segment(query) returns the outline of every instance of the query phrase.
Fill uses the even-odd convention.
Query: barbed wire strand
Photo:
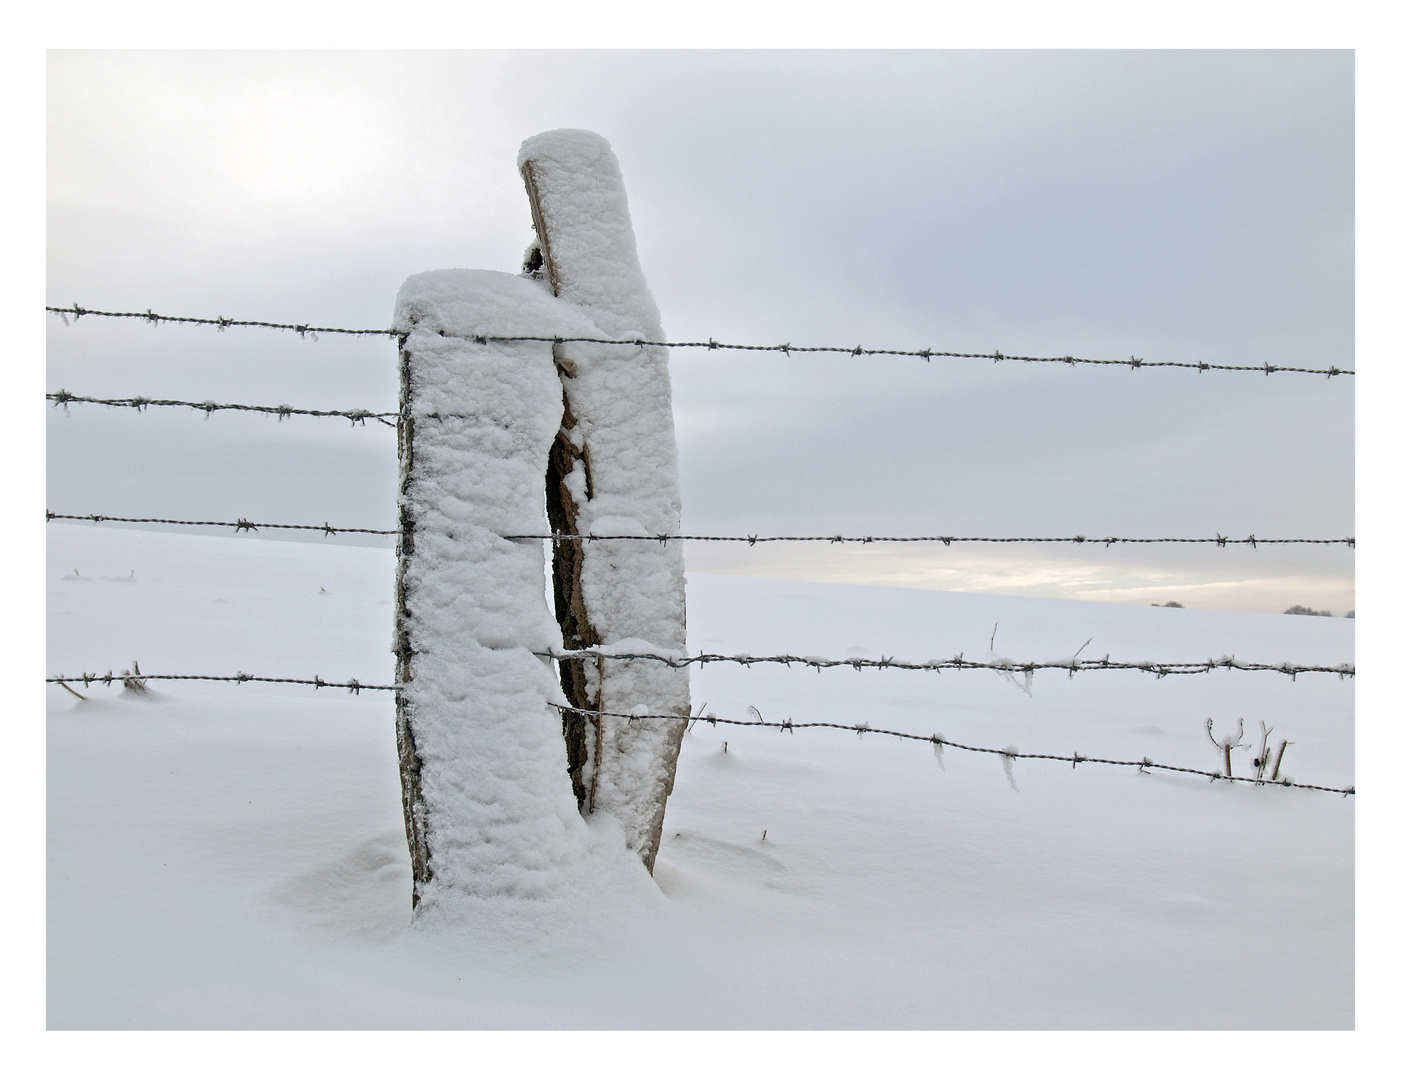
[[[979,661],[964,659],[961,653],[949,659],[937,659],[921,662],[903,661],[888,657],[833,659],[815,656],[727,654],[705,653],[690,655],[584,649],[536,652],[536,656],[558,660],[593,658],[615,660],[643,660],[661,663],[676,669],[715,663],[733,663],[747,667],[758,664],[778,664],[822,669],[848,667],[858,671],[868,669],[942,672],[948,670],[986,670],[1009,674],[1030,674],[1039,670],[1065,670],[1071,679],[1079,672],[1102,671],[1141,671],[1162,678],[1173,675],[1195,675],[1221,670],[1252,672],[1276,672],[1293,677],[1305,673],[1337,674],[1340,679],[1356,676],[1355,665],[1300,665],[1284,662],[1275,664],[1240,661],[1228,656],[1197,662],[1137,662],[1111,661],[1107,655],[1101,659],[1072,659],[1041,662],[1023,662],[1007,660]]]
[[[368,419],[374,419],[391,427],[395,427],[399,412],[374,412],[362,409],[348,410],[326,410],[301,408],[288,405],[265,406],[207,401],[202,402],[137,396],[126,398],[104,398],[76,395],[62,389],[45,395],[46,399],[54,402],[54,406],[67,408],[69,403],[89,403],[115,407],[128,407],[141,411],[149,407],[185,407],[204,412],[206,416],[218,411],[240,411],[274,415],[280,420],[286,416],[341,417],[349,419],[353,425],[358,422],[363,426]]]
[[[95,514],[83,515],[59,514],[46,510],[46,521],[59,520],[135,523],[153,523],[192,526],[208,526],[233,528],[237,532],[250,532],[262,529],[299,530],[320,532],[328,536],[345,533],[402,536],[400,529],[380,529],[333,527],[326,523],[322,525],[280,524],[257,522],[241,519],[232,522],[224,521],[126,517]]]
[[[935,535],[917,536],[776,535],[624,534],[609,535],[552,533],[506,535],[508,540],[552,540],[558,542],[588,542],[610,540],[642,540],[660,542],[663,546],[670,540],[744,543],[751,546],[761,543],[788,542],[825,542],[833,544],[912,543],[941,543],[947,546],[956,543],[1067,543],[1111,546],[1115,544],[1212,544],[1218,546],[1284,544],[1339,545],[1355,548],[1355,537],[1323,539],[1299,538],[1258,538],[1253,535],[1236,540],[1219,534],[1213,537],[1189,538],[1147,538],[1070,536],[1066,537],[1002,537]]]
[[[534,342],[555,344],[576,343],[638,347],[651,347],[781,353],[788,357],[794,354],[824,354],[921,358],[929,362],[934,358],[1007,360],[1031,363],[1185,369],[1203,373],[1212,370],[1273,373],[1282,372],[1332,376],[1355,375],[1355,370],[1336,367],[1316,368],[1269,364],[1247,365],[1181,361],[1149,361],[1132,355],[1128,360],[1098,359],[1072,356],[1036,356],[995,352],[961,352],[927,349],[899,349],[838,346],[755,345],[718,342],[714,338],[703,341],[677,341],[534,335],[459,335],[440,332],[440,336],[458,337],[480,343]],[[332,334],[398,337],[406,336],[408,331],[393,329],[355,329],[253,320],[167,316],[151,312],[114,312],[85,309],[76,304],[66,308],[46,306],[46,310],[67,319],[70,314],[76,320],[85,315],[118,318],[135,318],[155,324],[163,322],[209,325],[222,329],[233,326],[291,330],[303,335]]]
[[[216,411],[231,410],[265,413],[282,417],[290,415],[306,415],[320,417],[346,417],[363,425],[366,419],[373,418],[391,427],[396,427],[401,414],[397,411],[374,412],[367,410],[320,410],[299,408],[288,405],[268,406],[150,398],[143,396],[110,399],[75,395],[62,389],[45,395],[46,399],[54,401],[56,407],[62,406],[66,409],[69,403],[91,403],[120,407],[131,407],[141,411],[150,406],[184,406],[209,414]],[[468,420],[481,422],[484,418],[481,413],[453,413],[423,412],[413,414],[413,420]]]
[[[120,682],[135,689],[147,681],[198,681],[243,683],[248,682],[306,685],[318,688],[344,688],[357,695],[362,690],[395,691],[404,688],[396,684],[381,684],[363,683],[353,678],[343,682],[323,680],[318,675],[311,678],[269,677],[251,675],[240,672],[229,676],[171,674],[146,674],[133,670],[114,675],[110,670],[104,676],[86,672],[76,676],[65,675],[46,677],[46,683],[63,685],[66,689],[68,683],[82,683],[85,688],[92,684],[110,685],[114,682]]]
[[[956,543],[1037,543],[1114,544],[1212,544],[1217,546],[1298,544],[1355,546],[1355,538],[1323,539],[1278,539],[1250,537],[1234,540],[1219,534],[1212,538],[1091,538],[1083,537],[867,536],[766,536],[750,535],[648,534],[586,535],[545,533],[541,534],[512,534],[501,537],[507,540],[546,540],[584,542],[626,540],[666,543],[674,540],[704,542],[740,542],[750,545],[774,542],[813,542],[866,544],[879,543],[942,543],[946,546]],[[124,517],[95,514],[76,515],[55,513],[46,509],[46,519],[148,523],[226,527],[242,532],[261,528],[306,530],[328,533],[362,533],[382,535],[402,535],[399,529],[335,528],[326,525],[254,523],[241,518],[234,521],[194,521],[174,519]]]
[[[627,339],[518,335],[447,335],[467,338],[479,342],[535,342],[561,344],[573,342],[606,345],[762,352],[781,352],[786,355],[823,353],[852,356],[883,356],[921,358],[929,362],[934,358],[976,359],[1051,364],[1188,369],[1202,373],[1213,370],[1232,371],[1258,371],[1268,375],[1278,372],[1286,372],[1323,375],[1327,378],[1342,375],[1355,375],[1355,371],[1336,367],[1312,368],[1267,364],[1259,365],[1239,365],[1178,361],[1149,361],[1133,356],[1126,360],[1084,358],[1071,355],[1059,356],[1038,356],[992,352],[960,352],[935,350],[931,348],[917,350],[839,346],[760,345],[724,343],[710,339],[706,341],[658,341],[643,339]]]
[[[291,330],[301,335],[333,334],[357,336],[401,336],[397,331],[389,329],[354,329],[268,321],[162,315],[149,310],[145,312],[121,312],[86,309],[76,304],[66,308],[46,305],[46,311],[59,315],[67,326],[67,316],[71,315],[77,321],[84,316],[93,316],[109,318],[136,318],[152,324],[169,323],[213,326],[222,331],[230,327],[252,327],[282,330]]]
[[[1238,781],[1260,786],[1269,785],[1340,794],[1344,796],[1355,795],[1355,785],[1345,789],[1300,783],[1290,780],[1270,780],[1229,776],[1220,772],[1158,763],[1146,756],[1136,761],[1092,757],[1077,754],[1066,755],[1020,752],[1009,748],[998,749],[961,744],[937,734],[926,736],[861,724],[844,724],[832,722],[811,722],[748,720],[735,720],[710,716],[679,716],[663,714],[635,714],[584,709],[550,702],[550,706],[558,711],[631,720],[697,721],[735,726],[768,728],[791,731],[798,729],[822,728],[884,735],[904,740],[930,743],[938,748],[949,747],[970,752],[996,755],[1005,759],[1017,760],[1026,759],[1070,762],[1073,768],[1082,763],[1136,768],[1140,771],[1154,769],[1202,776],[1213,780]]]
[[[663,714],[637,714],[584,709],[548,702],[557,711],[629,720],[704,721],[708,724],[766,728],[790,731],[821,728],[883,735],[976,753],[991,754],[1007,759],[1051,760],[1069,762],[1073,768],[1082,763],[1136,768],[1142,772],[1151,768],[1206,777],[1212,780],[1240,781],[1259,786],[1268,785],[1349,795],[1355,795],[1355,785],[1346,789],[1299,783],[1291,780],[1268,780],[1245,777],[1229,777],[1220,772],[1158,763],[1145,756],[1137,761],[1101,758],[1089,756],[1034,753],[974,746],[950,740],[937,733],[925,736],[862,724],[843,724],[831,722],[736,720],[712,716],[678,716]],[[407,689],[403,684],[371,684],[352,679],[342,682],[313,678],[265,677],[239,672],[231,676],[141,673],[137,665],[116,675],[109,670],[104,676],[86,672],[76,676],[60,675],[46,677],[45,682],[71,690],[67,683],[82,683],[85,689],[94,683],[109,686],[118,681],[128,688],[141,691],[147,681],[190,681],[308,685],[317,688],[342,688],[358,695],[361,690],[396,691]]]
[[[820,669],[849,666],[855,669],[940,671],[947,670],[988,670],[1006,673],[1023,674],[1046,669],[1067,670],[1070,676],[1085,671],[1135,670],[1150,673],[1160,678],[1178,674],[1203,674],[1214,670],[1269,671],[1295,676],[1302,673],[1337,673],[1341,678],[1355,677],[1355,665],[1323,666],[1240,662],[1229,656],[1197,663],[1110,662],[1107,656],[1103,660],[1034,662],[990,661],[969,661],[958,655],[951,659],[922,662],[908,662],[885,658],[878,660],[852,658],[844,660],[792,655],[765,656],[702,654],[694,656],[669,656],[664,654],[607,652],[597,650],[551,651],[534,652],[539,657],[557,660],[596,658],[658,661],[674,668],[725,662],[736,663],[747,667],[756,664],[800,665]],[[318,679],[273,679],[238,674],[233,676],[138,676],[142,678],[305,683],[311,685],[349,686],[353,684],[326,683]],[[108,681],[119,677],[109,673],[105,676],[52,677],[48,682],[85,681]],[[352,680],[354,685],[372,689],[400,689],[398,685],[366,686]]]

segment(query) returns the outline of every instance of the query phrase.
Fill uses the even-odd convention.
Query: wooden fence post
[[[564,343],[555,345],[553,356],[562,387],[563,420],[550,454],[546,495],[552,532],[574,535],[631,533],[661,536],[680,532],[680,497],[667,349]],[[606,338],[664,340],[659,313],[641,271],[620,168],[606,140],[586,131],[553,131],[525,141],[518,158],[538,239],[526,266],[561,299],[587,316]],[[652,661],[563,660],[560,679],[569,702],[582,711],[565,714],[564,730],[573,789],[582,812],[610,812],[622,822],[626,842],[652,871],[660,842],[663,817],[690,706],[688,673]],[[684,557],[680,541],[557,541],[553,557],[555,608],[566,648],[578,649],[639,640],[654,650],[685,650]],[[638,721],[595,715],[599,712],[676,715],[677,721]]]
[[[659,318],[639,268],[620,173],[606,142],[591,133],[552,132],[526,142],[520,160],[538,230],[541,274],[458,270],[415,274],[399,291],[393,324],[400,335],[400,527],[395,609],[396,731],[416,910],[453,896],[550,895],[573,873],[607,873],[608,858],[579,812],[608,812],[620,822],[624,842],[651,872],[689,710],[689,675],[661,663],[612,659],[562,662],[562,688],[547,660],[554,648],[625,645],[629,651],[685,650],[684,562],[680,542],[606,540],[554,544],[553,570],[558,626],[545,605],[541,541],[511,538],[554,532],[664,536],[678,533],[680,509],[667,357],[664,348],[553,343],[550,338],[662,338]],[[674,721],[599,716],[599,712],[676,716]],[[636,865],[620,846],[615,855],[634,873]],[[551,703],[566,705],[563,723]]]
[[[495,272],[459,270],[416,274],[400,288],[394,324],[401,334],[400,521],[395,620],[396,724],[405,823],[414,877],[414,904],[433,906],[451,896],[547,895],[589,862],[588,828],[573,805],[557,711],[560,691],[547,655],[561,640],[545,599],[542,540],[510,540],[546,529],[543,475],[560,420],[559,387],[549,342],[478,342],[476,335],[595,333],[595,328],[524,277]]]

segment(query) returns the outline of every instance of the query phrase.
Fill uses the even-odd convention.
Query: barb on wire
[[[142,683],[153,680],[172,681],[197,681],[243,683],[248,682],[308,685],[317,688],[341,688],[358,695],[361,690],[393,691],[403,689],[400,684],[377,684],[363,683],[353,678],[343,682],[323,680],[318,675],[311,678],[271,677],[257,676],[239,672],[233,675],[144,674],[135,669]],[[131,673],[126,671],[115,675],[110,670],[104,675],[85,672],[76,676],[63,675],[47,677],[46,683],[63,685],[65,689],[72,689],[66,684],[81,682],[85,688],[92,684],[110,686],[113,682],[126,683],[131,682]]]
[[[691,655],[639,652],[622,652],[596,648],[577,650],[549,650],[535,655],[557,660],[588,658],[653,661],[677,668],[713,663],[794,665],[820,669],[846,667],[856,669],[931,671],[986,670],[1024,675],[1039,670],[1065,670],[1071,678],[1081,671],[1142,671],[1161,678],[1173,675],[1195,675],[1221,670],[1278,672],[1293,677],[1305,673],[1335,674],[1342,678],[1355,677],[1355,665],[1341,664],[1333,666],[1245,662],[1228,656],[1197,662],[1141,662],[1111,661],[1107,655],[1101,659],[1072,659],[1042,662],[990,661],[966,660],[960,653],[949,659],[935,659],[922,662],[902,661],[890,657],[834,659],[786,654],[760,656],[745,654],[729,655],[706,653]]]
[[[1003,537],[942,535],[914,536],[777,535],[625,534],[597,535],[593,534],[543,533],[510,535],[504,538],[511,540],[551,540],[557,542],[589,542],[605,540],[638,540],[660,542],[663,546],[670,540],[742,543],[752,546],[761,543],[788,542],[824,542],[834,544],[911,543],[941,543],[948,546],[954,543],[1062,543],[1082,545],[1149,544],[1194,544],[1219,546],[1247,545],[1253,548],[1260,545],[1299,544],[1356,546],[1354,537],[1322,539],[1300,538],[1273,539],[1251,536],[1235,539],[1219,534],[1213,537],[1175,538],[1088,537],[1081,535],[1066,537]]]
[[[1209,371],[1238,371],[1263,372],[1266,376],[1278,372],[1315,374],[1327,377],[1355,375],[1355,371],[1332,365],[1324,369],[1270,364],[1252,365],[1208,363],[1204,361],[1150,361],[1134,356],[1124,359],[1096,359],[1073,356],[1037,356],[991,352],[958,352],[932,349],[872,349],[861,346],[827,346],[763,345],[724,343],[711,338],[704,341],[668,341],[639,338],[628,339],[538,335],[451,335],[440,332],[444,336],[455,336],[482,343],[534,342],[555,344],[580,343],[640,348],[652,347],[782,353],[787,357],[800,353],[922,358],[930,363],[933,358],[1006,360],[1050,364],[1186,369],[1203,373]],[[151,312],[114,312],[85,309],[76,304],[69,307],[46,306],[46,310],[63,318],[89,316],[139,319],[155,324],[164,322],[211,325],[221,330],[233,325],[296,331],[304,336],[322,333],[370,336],[402,337],[408,332],[401,329],[351,329],[254,320],[168,316]]]
[[[137,396],[126,398],[101,398],[77,395],[61,389],[44,396],[56,406],[66,408],[69,403],[89,403],[115,407],[127,407],[141,411],[150,407],[185,407],[204,412],[206,417],[218,411],[239,411],[275,415],[280,419],[294,415],[321,417],[343,417],[349,419],[353,425],[358,422],[363,426],[368,419],[374,419],[393,428],[399,412],[374,412],[362,409],[346,410],[326,410],[299,408],[288,405],[265,406],[207,401],[202,402]]]
[[[333,527],[326,523],[318,525],[258,523],[241,518],[235,521],[190,520],[178,519],[123,517],[96,514],[80,515],[59,514],[46,510],[46,521],[59,520],[134,523],[153,523],[192,526],[208,526],[234,528],[236,532],[249,532],[261,529],[300,530],[320,532],[328,536],[346,533],[401,536],[400,529],[380,529]]]
[[[822,728],[857,732],[861,737],[865,734],[879,734],[906,740],[931,743],[938,750],[947,747],[975,753],[991,754],[1006,759],[1016,760],[1023,759],[1060,761],[1072,763],[1072,768],[1085,763],[1127,767],[1142,771],[1152,769],[1203,776],[1213,781],[1242,779],[1251,784],[1256,784],[1255,779],[1229,777],[1220,772],[1157,763],[1146,756],[1134,761],[1091,757],[1077,754],[1069,755],[1020,752],[1009,746],[999,749],[962,744],[948,739],[939,734],[926,736],[861,724],[844,724],[829,722],[766,721],[761,718],[752,720],[733,720],[706,715],[695,717],[660,714],[636,714],[585,709],[549,702],[551,707],[560,711],[630,720],[697,720],[715,725],[720,724],[788,730],[803,728]],[[1283,779],[1261,782],[1277,786],[1341,794],[1345,796],[1355,795],[1355,785],[1345,789],[1308,784]]]

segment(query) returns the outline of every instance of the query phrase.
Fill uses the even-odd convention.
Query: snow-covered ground
[[[410,874],[399,799],[391,694],[293,687],[155,682],[144,697],[114,688],[47,689],[48,1019],[49,1027],[1292,1028],[1353,1026],[1354,798],[1098,766],[1004,760],[911,742],[832,731],[779,732],[699,724],[685,737],[654,882],[592,905],[481,903],[450,925],[410,924]],[[384,549],[49,524],[48,673],[119,670],[138,660],[143,672],[309,676],[389,683],[393,553]],[[1218,760],[1202,729],[1208,715],[1257,740],[1260,719],[1290,743],[1282,772],[1304,782],[1345,787],[1353,781],[1353,683],[1332,676],[1226,672],[1160,679],[1140,673],[1038,674],[1025,689],[996,672],[822,671],[716,665],[692,672],[692,699],[719,717],[861,722],[982,745],[1214,767]],[[968,658],[1056,659],[1076,653],[1120,659],[1352,662],[1351,620],[1137,607],[691,574],[688,595],[691,651]]]

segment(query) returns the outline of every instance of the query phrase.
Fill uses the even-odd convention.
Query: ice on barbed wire
[[[1000,750],[1002,766],[1007,779],[1013,791],[1019,791],[1013,772],[1013,765],[1020,752],[1017,746],[1009,745]],[[942,767],[942,754],[939,761]]]
[[[677,535],[681,527],[681,504],[667,349],[653,346],[623,346],[568,342],[554,347],[572,421],[565,435],[581,455],[563,482],[577,505],[577,534]],[[591,132],[563,130],[540,134],[524,142],[517,160],[530,191],[546,279],[562,303],[580,312],[599,329],[591,337],[664,341],[659,312],[641,272],[620,167],[606,140]],[[682,542],[598,541],[584,544],[579,583],[583,608],[602,645],[628,640],[648,643],[647,652],[685,649],[685,568]],[[622,823],[627,843],[652,866],[685,721],[631,721],[597,716],[587,763],[590,806],[613,813]],[[644,661],[606,660],[586,677],[598,711],[633,712],[645,701],[653,713],[686,717],[690,712],[688,670]]]
[[[1021,673],[1022,677],[1019,681],[1016,662],[990,648],[982,654],[989,658],[990,662],[997,665],[994,670],[1009,683],[1021,691],[1028,697],[1032,697],[1032,682],[1035,670],[1026,670]]]
[[[406,419],[401,474],[401,508],[408,527],[401,569],[409,653],[403,704],[418,774],[405,782],[408,818],[420,829],[424,864],[417,869],[420,912],[428,913],[454,898],[537,900],[575,895],[606,881],[646,877],[614,828],[592,827],[580,817],[571,792],[558,713],[549,706],[561,698],[552,670],[534,653],[561,649],[561,636],[541,590],[542,541],[509,541],[506,536],[547,532],[543,481],[546,459],[560,423],[561,393],[549,342],[475,342],[474,335],[596,335],[594,324],[526,279],[487,271],[453,270],[414,275],[400,289],[393,324],[404,340]]]

